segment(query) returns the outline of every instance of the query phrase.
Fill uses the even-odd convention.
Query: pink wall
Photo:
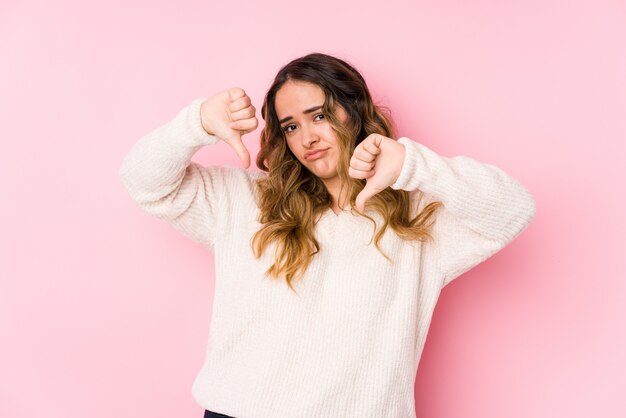
[[[260,113],[261,100],[278,68],[293,58],[316,50],[344,57],[363,72],[377,101],[390,107],[401,132],[445,155],[465,155],[497,165],[521,181],[537,199],[537,215],[530,227],[507,248],[443,290],[416,378],[416,408],[419,418],[626,417],[623,395],[626,385],[625,268],[618,264],[618,239],[626,233],[623,154],[626,137],[626,5],[619,1],[477,1],[291,2],[127,1],[87,2],[63,0],[58,2],[14,1],[0,4],[0,121],[2,127],[0,233],[0,417],[12,418],[201,417],[202,411],[190,397],[191,382],[201,366],[212,306],[213,255],[164,223],[141,212],[123,188],[117,173],[123,156],[140,136],[169,120],[191,100],[234,85],[245,88]],[[208,164],[239,164],[237,157],[224,143],[197,153],[196,160]],[[243,138],[255,156],[259,129]]]

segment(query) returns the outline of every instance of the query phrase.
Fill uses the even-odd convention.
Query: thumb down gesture
[[[405,156],[405,146],[392,139],[379,134],[370,134],[356,147],[350,160],[349,175],[351,177],[361,179],[366,179],[366,183],[363,189],[356,197],[356,208],[359,212],[363,213],[366,201],[373,196],[395,183],[400,175]]]
[[[204,101],[201,106],[201,117],[202,125],[205,131],[210,134],[216,136],[230,145],[236,152],[245,168],[250,167],[250,155],[241,138],[244,134],[251,132],[256,129],[258,125],[258,121],[256,117],[256,108],[251,104],[251,100],[244,90],[238,87],[234,87],[222,91],[212,96]]]

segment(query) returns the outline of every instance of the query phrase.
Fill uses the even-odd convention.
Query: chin
[[[336,173],[330,173],[326,172],[322,173],[314,172],[313,170],[313,174],[317,176],[319,178],[323,180],[329,180],[334,178],[338,176],[337,175]]]
[[[334,169],[325,165],[320,166],[316,166],[315,161],[312,161],[307,164],[303,164],[307,169],[307,170],[313,174],[317,177],[325,180],[337,177],[337,173],[336,169]]]

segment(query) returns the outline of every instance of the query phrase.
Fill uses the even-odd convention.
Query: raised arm
[[[509,243],[528,225],[535,215],[536,207],[533,197],[519,182],[494,165],[479,162],[466,156],[444,157],[423,145],[403,136],[397,141],[405,146],[405,156],[400,175],[391,188],[411,191],[420,190],[429,196],[429,201],[437,200],[443,202],[444,207],[435,212],[437,217],[433,230],[439,251],[443,287],[462,274],[493,255]]]
[[[232,94],[240,94],[244,90],[236,91],[229,89],[211,98],[213,104],[219,99],[227,106],[232,105],[231,112],[227,110],[221,118],[221,125],[208,117],[206,112],[216,114],[211,109],[205,108],[207,99],[203,97],[194,100],[180,111],[171,121],[140,138],[133,146],[123,160],[119,172],[122,182],[132,198],[144,211],[167,221],[184,234],[194,240],[212,248],[214,243],[217,220],[226,182],[232,182],[231,168],[214,166],[206,167],[191,161],[193,155],[203,146],[217,143],[223,137],[237,137],[241,148],[240,135],[250,131],[236,131],[228,126],[234,121],[245,126],[251,130],[256,128],[255,108],[246,100],[232,101]],[[245,150],[239,148],[238,152],[243,162]],[[212,132],[218,132],[220,136],[216,136]]]

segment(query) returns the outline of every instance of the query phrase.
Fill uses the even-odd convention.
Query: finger
[[[376,155],[372,155],[372,154],[366,151],[361,149],[362,150],[355,150],[352,157],[353,159],[357,159],[361,161],[369,163],[375,161],[376,157]]]
[[[244,167],[247,168],[250,166],[250,157],[249,153],[247,149],[241,140],[240,136],[235,136],[237,137],[233,137],[229,143],[234,149],[238,155]]]
[[[364,151],[357,153],[356,151],[353,155],[353,157],[361,161],[366,162],[371,162],[375,161],[376,157],[376,156]]]
[[[359,145],[354,151],[353,155],[364,161],[371,161],[375,159],[377,155],[381,152],[380,148],[374,144],[365,142]]]
[[[363,148],[368,153],[374,156],[380,154],[381,150],[377,143],[375,142],[368,142],[364,143]]]
[[[369,162],[361,160],[357,158],[352,158],[350,161],[350,167],[355,169],[360,170],[368,171],[374,168],[375,164],[375,161],[371,161]]]
[[[360,170],[350,167],[348,173],[350,177],[360,179],[366,179],[371,177],[375,174],[375,170]]]
[[[228,91],[230,102],[231,102],[235,101],[241,97],[245,96],[245,91],[242,89],[238,87],[232,87],[234,88],[229,88]]]
[[[365,204],[372,196],[376,195],[379,191],[375,187],[371,186],[371,183],[367,183],[363,189],[357,196],[355,200],[355,206],[359,212],[363,213]]]
[[[256,112],[255,108],[251,106],[242,109],[235,112],[231,112],[230,116],[232,121],[234,121],[242,119],[248,119],[254,116]]]
[[[251,118],[249,119],[241,120],[233,122],[230,123],[230,127],[233,129],[243,131],[256,129],[258,125],[258,119],[256,118]]]
[[[251,106],[251,100],[248,96],[244,96],[237,99],[228,104],[229,109],[231,112],[235,112],[245,108]]]

